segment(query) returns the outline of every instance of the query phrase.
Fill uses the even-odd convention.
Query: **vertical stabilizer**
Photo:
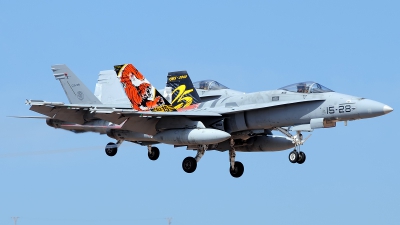
[[[131,104],[129,100],[125,94],[124,90],[121,86],[121,84],[118,79],[114,70],[106,70],[104,71],[100,71],[97,83],[96,84],[94,95],[104,104],[130,105]]]
[[[51,68],[53,72],[54,77],[59,80],[66,94],[68,99],[71,104],[102,104],[97,98],[81,81],[66,65],[52,65]]]
[[[151,84],[132,64],[115,65],[114,67],[115,71],[120,82],[131,104],[133,109],[140,111],[176,111],[170,104]]]
[[[172,89],[171,96],[171,103],[174,108],[178,110],[198,108],[196,107],[202,102],[197,92],[194,87],[192,82],[187,72],[188,71],[177,71],[175,72],[169,72],[167,78],[167,83],[166,87]]]

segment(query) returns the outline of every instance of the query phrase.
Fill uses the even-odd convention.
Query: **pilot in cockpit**
[[[297,92],[300,93],[307,93],[306,84],[305,83],[301,83],[297,85]]]
[[[200,89],[208,90],[208,82],[203,81],[199,83],[201,84],[199,85]]]

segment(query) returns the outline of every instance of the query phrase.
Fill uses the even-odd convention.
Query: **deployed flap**
[[[81,110],[74,110],[74,112],[71,112],[71,110],[64,108],[60,108],[57,112],[53,117],[55,119],[74,123],[78,124],[82,124],[85,123],[84,117],[86,113],[85,111]]]
[[[73,110],[63,107],[56,107],[41,105],[43,106],[37,105],[32,105],[30,109],[31,110],[47,116],[56,119],[79,124],[83,124],[85,122],[84,119],[85,112],[82,110]]]
[[[54,77],[59,80],[67,96],[70,103],[73,104],[102,104],[85,85],[81,81],[66,65],[52,65],[51,68],[53,72]]]
[[[107,70],[103,71],[100,71],[97,83],[96,84],[94,95],[104,104],[124,104],[129,105],[131,104],[124,91],[118,79],[114,70]]]
[[[167,78],[167,89],[169,86],[172,90],[171,103],[174,108],[178,110],[185,108],[185,110],[197,108],[201,101],[200,97],[195,89],[191,80],[187,72],[188,71],[178,71],[174,72],[169,72]]]
[[[32,105],[30,108],[30,110],[47,116],[51,118],[57,113],[57,111],[54,107],[50,107],[43,105]]]

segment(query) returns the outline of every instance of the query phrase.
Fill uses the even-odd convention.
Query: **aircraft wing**
[[[30,110],[31,110],[49,117],[50,118],[57,119],[78,124],[82,124],[85,123],[85,117],[90,113],[94,117],[108,121],[116,124],[120,124],[128,118],[132,117],[133,118],[145,121],[149,118],[155,117],[157,118],[174,116],[195,117],[199,117],[222,116],[218,113],[200,110],[184,111],[163,112],[141,111],[134,110],[129,106],[125,105],[89,104],[66,104],[62,102],[50,102],[39,100],[29,100],[25,103],[31,106]]]
[[[107,109],[112,111],[113,109],[117,108],[121,111],[125,110],[130,111],[133,110],[128,108],[129,106],[110,105],[98,104],[66,104],[62,102],[50,102],[39,100],[27,100],[26,104],[31,106],[29,109],[36,112],[47,116],[54,119],[57,119],[78,124],[82,124],[85,123],[85,118],[87,114],[92,112],[98,109]]]
[[[118,124],[122,123],[126,118],[133,117],[143,118],[176,116],[193,117],[216,117],[221,116],[224,114],[230,114],[239,112],[272,107],[305,102],[325,101],[321,99],[309,99],[307,100],[295,100],[277,101],[262,103],[252,104],[240,106],[234,103],[228,103],[223,106],[225,107],[207,108],[202,108],[193,110],[183,111],[164,112],[142,111],[133,110],[130,106],[124,105],[111,105],[103,104],[99,105],[95,104],[66,104],[62,102],[49,102],[38,100],[30,100],[26,102],[31,106],[30,110],[34,111],[52,118],[74,123],[81,124],[85,123],[84,118],[86,113],[94,113],[93,116],[102,119]]]

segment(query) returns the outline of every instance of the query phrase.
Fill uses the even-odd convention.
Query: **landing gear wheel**
[[[300,151],[299,153],[299,157],[297,161],[298,164],[303,164],[305,162],[306,158],[306,157],[305,153]]]
[[[292,150],[294,151],[290,152],[289,157],[289,161],[292,163],[296,163],[298,161],[299,157],[299,155],[297,151],[296,150]]]
[[[107,144],[105,150],[106,154],[111,157],[116,155],[117,153],[118,148],[116,144],[111,142]]]
[[[242,163],[238,161],[235,161],[234,165],[234,169],[233,170],[230,166],[230,173],[233,177],[238,178],[242,176],[244,172],[244,167]]]
[[[186,157],[183,161],[182,163],[182,167],[185,172],[188,173],[192,173],[196,170],[197,166],[197,160],[196,162],[195,158],[191,157]]]
[[[160,152],[158,148],[156,147],[151,147],[151,154],[149,151],[148,154],[149,159],[154,161],[158,159],[160,154]]]

